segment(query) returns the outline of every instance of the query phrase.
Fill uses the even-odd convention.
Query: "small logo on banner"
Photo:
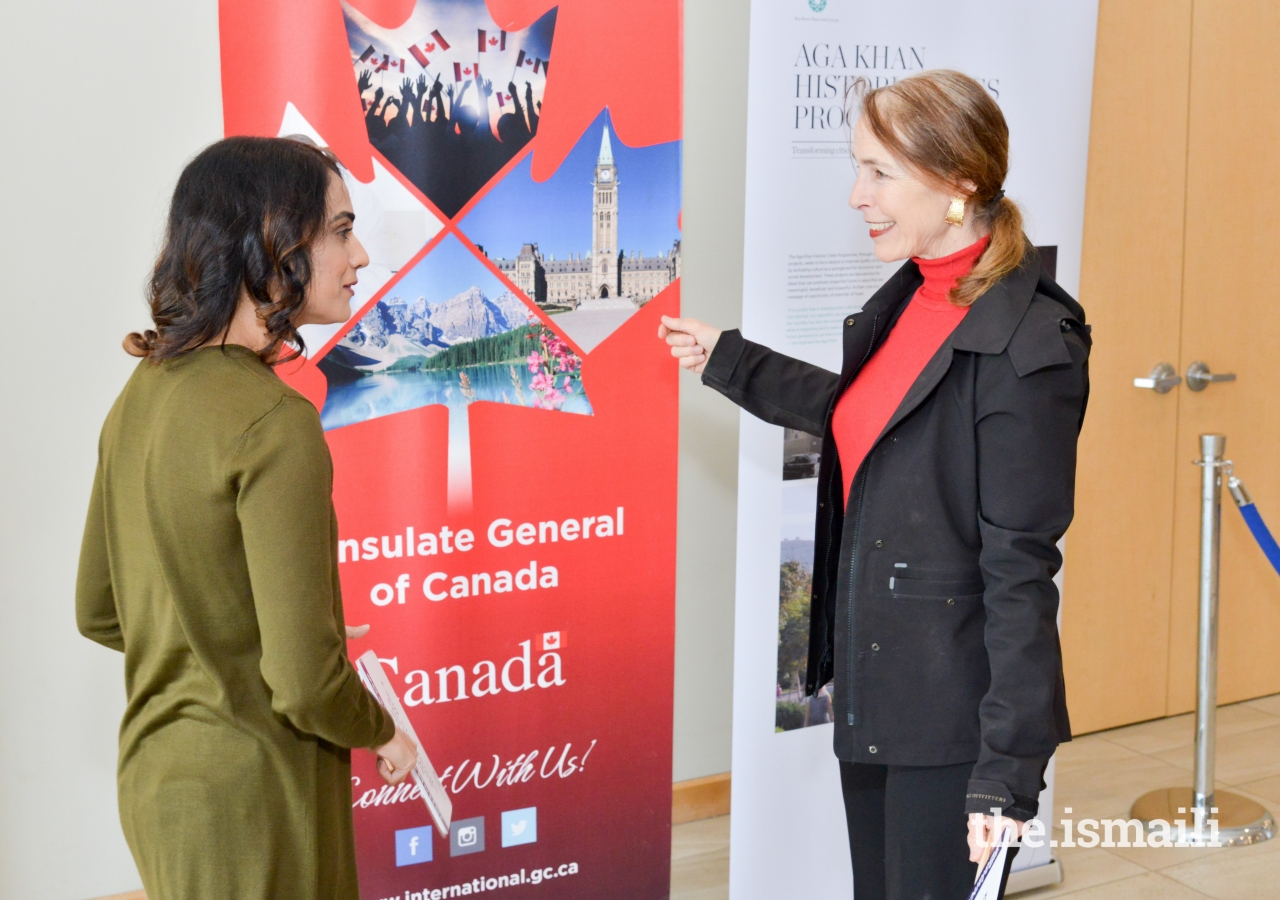
[[[562,650],[567,644],[566,637],[563,632],[556,631],[542,634],[542,650],[547,651]]]
[[[432,826],[424,826],[409,829],[397,830],[395,834],[396,860],[397,867],[429,862],[433,859]]]
[[[817,12],[821,12],[827,7],[827,0],[809,0],[809,5],[812,11]]]
[[[485,851],[485,841],[484,820],[482,816],[463,820],[458,820],[453,823],[450,830],[450,855],[453,857]]]
[[[501,817],[502,827],[502,846],[507,847],[535,843],[537,839],[537,812],[536,807],[503,812]]]

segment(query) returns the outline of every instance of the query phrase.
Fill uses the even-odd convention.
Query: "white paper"
[[[417,747],[418,755],[412,774],[437,830],[442,838],[448,839],[452,812],[452,803],[415,732],[399,699],[386,676],[381,663],[375,652],[371,650],[363,654],[356,662],[356,668],[365,686],[391,716],[398,729],[411,738]]]
[[[999,893],[1009,846],[1009,841],[1013,839],[1014,827],[1007,824],[1002,828],[1000,842],[990,855],[978,878],[968,900],[999,900]]]

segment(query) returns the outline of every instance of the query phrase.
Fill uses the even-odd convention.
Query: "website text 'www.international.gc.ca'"
[[[394,895],[382,900],[444,900],[503,888],[540,883],[554,878],[578,874],[579,868],[575,861],[557,866],[534,869],[530,871],[523,869],[516,873],[494,877],[478,877],[468,882],[437,888],[426,888],[416,891],[406,889],[402,895]]]

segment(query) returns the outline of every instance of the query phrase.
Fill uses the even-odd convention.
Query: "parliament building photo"
[[[554,310],[639,308],[680,277],[680,240],[676,239],[666,255],[645,256],[638,252],[627,253],[618,247],[620,174],[614,161],[608,127],[604,127],[592,183],[592,246],[589,253],[576,253],[565,259],[542,255],[536,242],[524,242],[516,258],[492,258],[492,262],[528,297],[541,307]]]

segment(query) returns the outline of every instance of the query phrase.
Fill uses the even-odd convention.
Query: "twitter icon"
[[[501,814],[502,846],[508,847],[537,842],[537,812],[536,807],[510,811],[505,811]]]

